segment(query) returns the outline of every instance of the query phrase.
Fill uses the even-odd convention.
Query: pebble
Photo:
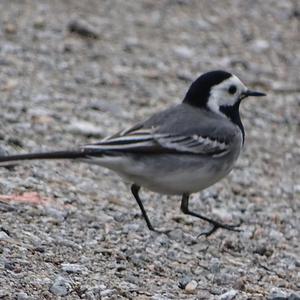
[[[114,291],[113,289],[107,289],[100,292],[100,294],[101,297],[106,297],[111,295],[115,292]]]
[[[3,241],[11,239],[10,238],[7,233],[1,230],[0,233],[0,241]]]
[[[271,300],[300,300],[300,293],[293,293],[293,292],[288,295],[286,292],[284,292],[277,288],[273,289],[272,289],[270,294],[268,298],[266,299]]]
[[[279,242],[283,240],[284,238],[284,237],[283,233],[279,232],[278,230],[272,229],[269,233],[269,235],[270,239],[275,240],[273,241]]]
[[[190,281],[185,287],[185,291],[189,293],[190,293],[194,292],[197,287],[198,283],[194,280]]]
[[[6,34],[15,34],[17,32],[17,28],[15,24],[9,23],[7,23],[4,28]]]
[[[64,221],[67,215],[67,211],[64,211],[60,209],[58,209],[49,205],[48,205],[44,207],[44,210],[47,215],[55,219],[56,219],[61,222]]]
[[[209,264],[210,266],[210,271],[215,274],[220,272],[221,266],[220,260],[218,258],[214,257],[213,257],[210,262]]]
[[[269,294],[268,300],[287,300],[287,296],[284,292],[277,288],[273,288],[271,291],[270,296]]]
[[[199,19],[195,21],[194,24],[197,28],[197,29],[205,31],[209,30],[211,27],[211,25],[209,23],[202,19]]]
[[[192,279],[188,276],[184,276],[180,281],[178,285],[179,287],[180,288],[184,290],[188,293],[193,293],[196,289],[198,284],[196,280]]]
[[[189,59],[193,57],[194,55],[194,51],[192,49],[185,46],[178,46],[174,48],[174,53],[180,58],[185,59]]]
[[[234,282],[232,286],[233,288],[241,291],[245,290],[247,279],[246,277],[241,277],[239,278]]]
[[[239,293],[235,290],[233,289],[231,290],[230,290],[227,292],[219,296],[219,300],[233,300],[236,296]]]
[[[294,187],[295,194],[296,193],[300,193],[300,184],[296,184]]]
[[[87,38],[98,39],[99,37],[99,35],[91,25],[82,20],[73,20],[68,24],[68,28],[69,32],[78,34],[79,36]]]
[[[61,266],[62,270],[68,273],[82,273],[84,269],[84,267],[78,264],[72,264],[66,263],[62,263]]]
[[[253,51],[257,53],[261,53],[268,49],[270,46],[268,42],[269,41],[263,40],[254,40],[251,45],[250,47]]]
[[[43,29],[45,27],[46,23],[45,19],[41,16],[39,16],[34,20],[33,24],[34,28],[39,29]]]
[[[78,134],[82,134],[82,135],[91,137],[91,136],[95,137],[99,137],[103,136],[103,130],[98,126],[97,126],[90,122],[84,121],[74,120],[68,127],[68,128],[71,133]]]
[[[273,254],[273,249],[272,249],[268,247],[266,246],[268,245],[256,245],[258,246],[254,249],[253,253],[260,254],[258,255],[269,257]]]
[[[94,99],[86,106],[91,109],[100,111],[105,112],[109,112],[114,115],[117,116],[122,116],[123,114],[123,112],[121,108],[114,103],[111,102],[107,100],[101,99]]]
[[[19,292],[16,296],[17,300],[28,300],[29,298],[30,297],[26,294],[28,293],[23,292]]]
[[[58,276],[55,280],[53,284],[50,288],[49,291],[53,294],[57,296],[64,296],[68,295],[71,290],[71,285],[69,281],[63,277],[62,276]]]
[[[8,154],[6,150],[4,148],[0,146],[0,157],[5,156]]]
[[[7,291],[1,289],[0,292],[0,299],[6,299],[4,298],[9,296],[9,295]]]

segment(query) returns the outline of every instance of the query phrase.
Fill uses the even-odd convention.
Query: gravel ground
[[[211,0],[117,1],[44,0],[38,1],[0,0],[0,99],[1,151],[10,153],[69,148],[97,140],[182,99],[191,81],[205,71],[221,68],[234,72],[249,86],[268,93],[268,97],[249,100],[241,107],[246,133],[245,148],[233,172],[221,182],[192,198],[192,205],[195,210],[227,222],[243,219],[242,232],[237,233],[220,230],[208,239],[196,236],[209,225],[179,212],[180,199],[142,191],[146,207],[156,228],[173,228],[169,235],[149,233],[129,189],[116,175],[98,167],[64,161],[54,162],[38,162],[10,168],[0,168],[0,197],[1,224],[0,237],[0,299],[75,299],[300,299],[299,210],[300,178],[299,89],[300,46],[299,27],[300,4],[298,0],[216,1]]]

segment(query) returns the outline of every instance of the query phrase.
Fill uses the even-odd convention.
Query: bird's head
[[[218,114],[224,115],[232,120],[238,116],[235,115],[239,113],[239,105],[243,99],[249,96],[265,96],[264,93],[253,91],[247,88],[238,77],[228,72],[220,70],[212,71],[205,73],[193,82],[186,95],[183,102],[184,102],[197,107],[206,108]]]

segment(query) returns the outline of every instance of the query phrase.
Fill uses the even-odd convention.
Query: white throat
[[[226,117],[220,110],[221,105],[222,106],[234,106],[239,99],[241,93],[247,90],[246,86],[234,75],[231,76],[231,77],[225,80],[219,84],[212,87],[207,104],[208,108],[212,111],[216,113]],[[237,91],[233,94],[229,94],[228,90],[230,86],[235,86]]]

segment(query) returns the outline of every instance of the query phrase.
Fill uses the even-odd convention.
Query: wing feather
[[[213,139],[209,137],[204,137],[196,135],[190,136],[174,136],[170,135],[166,137],[158,137],[158,141],[162,147],[173,149],[179,152],[191,153],[198,154],[207,155],[211,155],[225,153],[229,149],[229,145],[224,142]]]
[[[136,152],[159,153],[159,152],[168,153],[210,155],[221,155],[229,150],[229,145],[223,141],[195,134],[190,136],[161,133],[155,127],[149,128],[145,128],[142,126],[136,126],[120,132],[97,143],[83,146],[83,150],[89,152],[90,156],[94,153],[113,152],[131,152],[136,153]]]

